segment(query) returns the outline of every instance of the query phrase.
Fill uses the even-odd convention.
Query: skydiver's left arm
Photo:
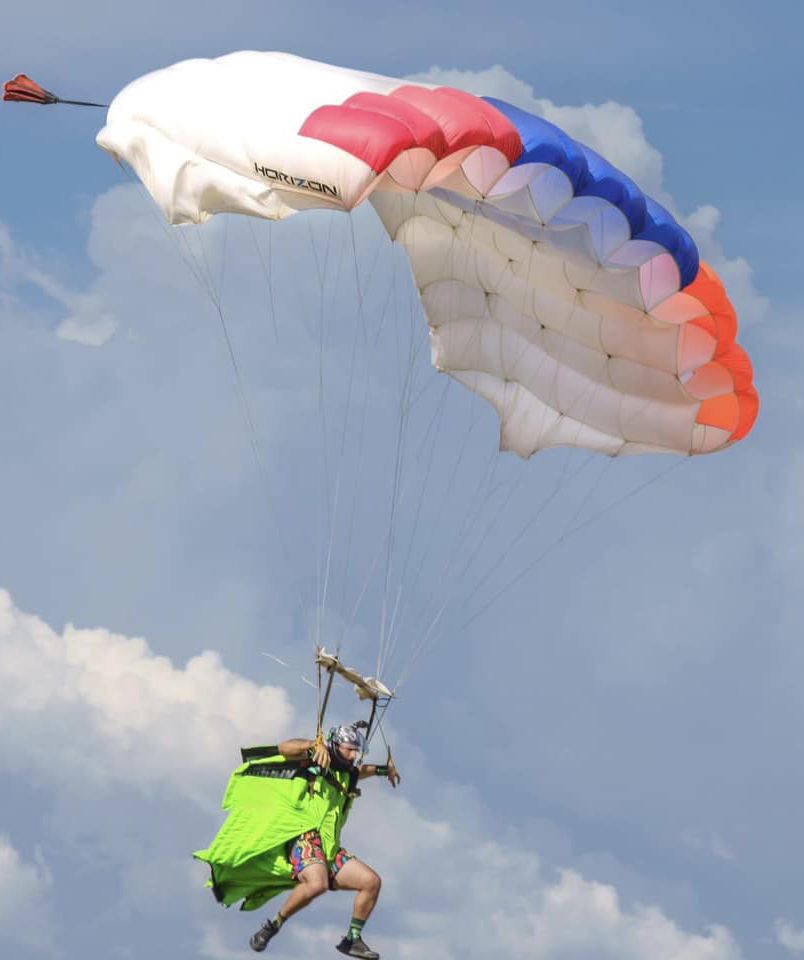
[[[364,764],[360,767],[358,778],[360,780],[370,777],[379,776],[387,778],[394,788],[400,783],[401,778],[393,763],[386,765]]]

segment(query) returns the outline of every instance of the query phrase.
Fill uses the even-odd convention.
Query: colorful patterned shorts
[[[344,864],[355,857],[342,847],[337,851],[331,863],[328,864],[325,856],[319,831],[314,829],[306,832],[289,844],[289,858],[292,869],[292,877],[295,881],[301,872],[308,866],[312,864],[320,864],[328,868],[329,880],[331,890],[338,873]]]

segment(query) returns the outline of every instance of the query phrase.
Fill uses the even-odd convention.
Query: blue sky
[[[386,886],[366,936],[385,956],[484,957],[502,952],[535,960],[792,958],[804,954],[801,866],[804,466],[800,272],[793,261],[804,200],[798,181],[801,13],[794,4],[614,5],[408,5],[384,13],[366,4],[307,4],[303,10],[179,3],[18,7],[3,20],[2,79],[24,71],[62,96],[106,100],[137,75],[183,58],[254,48],[281,50],[361,69],[455,84],[539,111],[614,160],[675,210],[731,290],[763,405],[754,432],[733,450],[692,461],[595,461],[553,450],[525,464],[496,455],[496,417],[451,386],[425,497],[410,453],[397,530],[416,530],[399,622],[400,666],[443,599],[455,600],[387,720],[404,781],[400,792],[372,783],[348,828],[348,844],[383,874]],[[399,251],[393,252],[370,210],[248,227],[224,218],[186,234],[197,266],[207,257],[239,369],[236,380],[217,314],[148,197],[93,144],[103,113],[5,104],[0,112],[0,506],[0,752],[0,939],[15,958],[190,955],[220,960],[243,955],[254,918],[219,909],[187,854],[206,844],[220,821],[218,800],[241,743],[313,733],[309,630],[325,514],[332,495],[356,305],[354,262],[363,281],[364,315],[378,342],[357,365],[365,454],[346,457],[332,574],[321,637],[345,635],[347,659],[373,670],[383,593],[375,577],[357,616],[348,616],[386,525],[399,416],[400,336],[414,347],[418,400],[410,435],[424,445],[446,383],[429,366],[426,331]],[[332,896],[286,927],[278,955],[317,956],[338,941],[350,904]],[[473,503],[493,527],[487,544],[474,543],[439,581]],[[330,429],[328,475],[322,465],[318,346],[323,329]],[[474,609],[532,564],[531,573],[467,626]],[[559,481],[562,493],[511,547]],[[493,484],[512,497],[498,522]],[[350,718],[354,703],[339,690],[334,710]],[[271,243],[272,284],[259,262]],[[498,581],[482,578],[503,551]],[[553,549],[570,527],[595,518]]]

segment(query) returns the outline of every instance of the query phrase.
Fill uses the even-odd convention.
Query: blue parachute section
[[[527,163],[547,163],[560,170],[568,177],[576,196],[590,196],[602,198],[618,208],[628,221],[633,239],[651,241],[662,245],[675,260],[679,268],[682,288],[693,282],[699,270],[699,255],[692,237],[677,223],[669,212],[646,194],[628,177],[590,148],[574,140],[554,124],[503,101],[485,96],[485,101],[502,113],[517,130],[524,148],[515,166]]]

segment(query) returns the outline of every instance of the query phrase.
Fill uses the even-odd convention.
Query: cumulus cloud
[[[5,836],[0,835],[0,944],[5,940],[27,947],[37,952],[51,952],[48,946],[52,933],[52,920],[50,914],[50,901],[52,878],[47,865],[40,860],[26,861]]]
[[[363,805],[359,814],[369,852],[387,864],[388,880],[382,894],[393,902],[405,934],[383,945],[397,956],[411,959],[426,954],[449,960],[486,954],[477,945],[495,943],[495,951],[521,960],[679,960],[739,960],[742,954],[732,935],[724,926],[711,925],[702,934],[685,931],[655,904],[623,904],[615,886],[584,877],[578,870],[552,870],[540,861],[539,852],[517,843],[513,836],[489,841],[485,818],[472,822],[458,810],[448,823],[421,815],[406,798],[394,794]],[[444,865],[444,870],[421,870],[427,859]]]
[[[794,954],[799,955],[804,954],[804,929],[797,929],[788,921],[782,918],[777,918],[774,925],[774,930],[777,942],[782,946]]]
[[[683,956],[692,960],[735,960],[742,955],[729,932],[721,926],[712,926],[703,934],[690,934],[682,930],[657,907],[638,904],[629,910],[623,908],[613,887],[587,880],[572,871],[563,871],[557,883],[545,887],[541,894],[540,909],[531,915],[530,923],[536,955],[544,958],[561,957],[610,957],[622,960],[666,960]],[[502,929],[511,929],[507,923]]]
[[[100,784],[117,783],[143,791],[165,783],[180,793],[198,797],[201,784],[216,770],[230,765],[240,743],[264,738],[267,731],[285,731],[293,714],[286,693],[277,687],[260,686],[227,670],[216,652],[206,651],[190,659],[184,668],[176,667],[167,657],[156,655],[142,638],[129,638],[104,629],[80,629],[68,624],[60,634],[39,618],[17,610],[7,591],[0,591],[0,727],[0,750],[8,756],[37,767],[63,784],[65,778],[84,779]]]
[[[721,214],[712,206],[703,206],[685,214],[665,184],[662,154],[647,140],[641,118],[632,107],[612,101],[576,106],[560,106],[548,99],[537,97],[532,86],[516,78],[499,64],[480,71],[446,69],[435,66],[423,73],[412,75],[411,80],[457,87],[477,95],[490,96],[510,102],[555,124],[574,138],[598,152],[633,179],[639,186],[665,206],[693,236],[703,257],[720,274],[743,325],[764,319],[769,309],[769,301],[755,288],[753,267],[742,257],[727,256],[716,236]]]

